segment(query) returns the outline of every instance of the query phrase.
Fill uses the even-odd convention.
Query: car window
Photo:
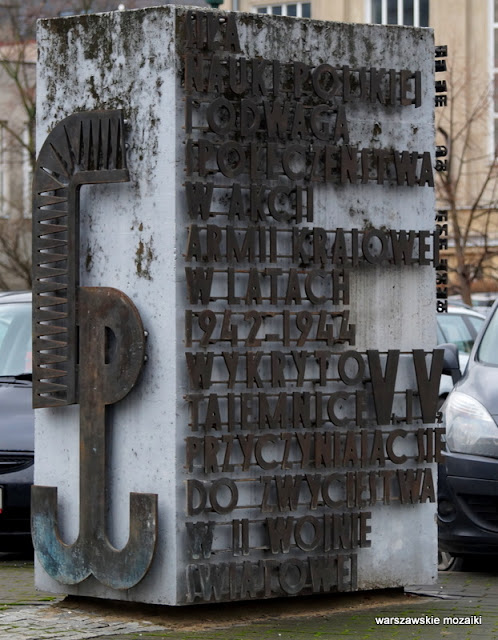
[[[492,316],[486,329],[482,337],[477,354],[477,359],[482,363],[494,366],[498,366],[498,313],[495,311]]]
[[[467,316],[466,318],[468,322],[470,322],[476,331],[476,335],[479,332],[483,325],[485,321],[485,318],[481,318],[473,316]]]
[[[444,341],[455,344],[460,352],[466,353],[470,353],[476,336],[472,334],[470,329],[467,325],[463,316],[458,314],[440,314],[437,319],[438,319],[439,328],[444,336]]]
[[[9,325],[9,322],[5,320],[0,316],[0,344],[1,344],[6,333]]]
[[[8,303],[4,304],[0,304],[0,375],[19,375],[25,373],[31,373],[32,369],[31,342],[31,305],[28,303]]]
[[[446,340],[446,339],[440,328],[439,323],[438,321],[437,328],[437,344],[441,344],[447,341]]]

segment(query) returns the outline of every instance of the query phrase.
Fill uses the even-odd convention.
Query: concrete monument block
[[[40,152],[34,184],[36,470],[33,506],[37,586],[55,592],[174,605],[390,587],[436,579],[436,469],[442,437],[436,413],[441,354],[434,352],[438,235],[434,230],[434,48],[431,30],[331,23],[165,6],[143,10],[43,21],[39,27],[38,146]]]

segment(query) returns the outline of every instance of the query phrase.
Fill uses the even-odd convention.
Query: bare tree
[[[35,135],[36,107],[35,66],[36,56],[35,32],[37,19],[61,15],[78,14],[117,8],[114,2],[106,0],[0,0],[0,73],[0,288],[31,288],[30,184],[36,160]]]
[[[0,289],[7,290],[11,288],[13,282],[19,282],[27,288],[31,288],[31,246],[30,221],[20,217],[16,219],[0,220]]]
[[[498,223],[496,219],[498,210],[498,192],[497,149],[491,150],[487,148],[489,115],[492,102],[492,93],[486,88],[481,95],[469,98],[465,88],[465,81],[454,76],[450,69],[447,81],[450,98],[448,106],[440,110],[437,121],[438,143],[448,148],[447,171],[439,172],[436,184],[438,207],[448,211],[449,227],[449,264],[450,290],[460,294],[464,302],[471,305],[471,293],[475,288],[498,287]]]
[[[0,210],[1,214],[0,227],[0,288],[31,288],[30,253],[29,187],[28,185],[35,161],[35,50],[33,42],[19,41],[0,46]]]

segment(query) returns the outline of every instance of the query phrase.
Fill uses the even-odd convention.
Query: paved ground
[[[397,590],[318,598],[185,608],[173,608],[103,603],[97,600],[55,597],[51,594],[36,592],[33,586],[33,566],[30,560],[0,554],[0,639],[5,640],[167,640],[435,640],[498,640],[498,569],[492,566],[490,571],[440,574],[438,585],[410,587],[407,594]]]

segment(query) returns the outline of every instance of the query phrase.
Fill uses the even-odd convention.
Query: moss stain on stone
[[[92,267],[93,257],[92,252],[90,247],[87,247],[85,262],[85,268],[87,272],[90,272]]]
[[[155,259],[155,255],[153,249],[153,240],[150,236],[149,242],[145,243],[140,239],[136,252],[135,261],[137,276],[148,280],[152,280],[152,276],[150,270],[152,263]]]

